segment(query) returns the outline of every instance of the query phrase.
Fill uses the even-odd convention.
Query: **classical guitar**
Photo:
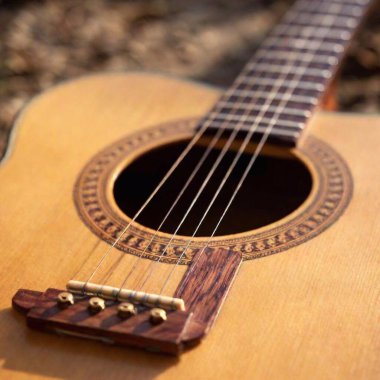
[[[322,110],[331,94],[332,82],[355,30],[369,8],[370,0],[298,0],[266,39],[228,90],[224,91],[161,75],[142,73],[114,73],[94,75],[60,84],[31,101],[16,120],[11,142],[0,169],[1,245],[2,256],[1,295],[1,338],[2,378],[171,378],[202,379],[218,378],[277,379],[376,379],[380,375],[379,234],[379,175],[380,117],[373,115],[346,115]],[[32,330],[23,328],[23,319]]]

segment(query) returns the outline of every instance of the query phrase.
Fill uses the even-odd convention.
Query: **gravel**
[[[95,71],[110,70],[149,70],[166,72],[221,86],[228,86],[258,46],[265,36],[293,1],[243,0],[137,0],[133,1],[111,0],[46,0],[42,1],[0,0],[0,150],[4,145],[16,113],[32,96],[60,81]],[[341,72],[337,92],[338,110],[360,112],[380,112],[380,1],[376,1],[377,5],[354,40]]]

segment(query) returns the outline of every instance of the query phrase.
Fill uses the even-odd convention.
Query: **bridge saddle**
[[[106,299],[129,302],[145,305],[145,306],[158,307],[168,310],[174,310],[185,311],[185,303],[183,299],[166,296],[127,289],[109,286],[74,280],[72,280],[67,283],[66,287],[69,292],[77,293],[79,294],[94,295]]]
[[[34,329],[121,345],[133,346],[151,351],[178,355],[186,349],[198,344],[209,331],[215,320],[242,261],[242,253],[221,247],[213,248],[209,247],[198,253],[178,287],[173,297],[134,291],[78,281],[70,281],[67,285],[67,290],[50,288],[43,292],[25,289],[19,289],[12,299],[13,308],[25,315],[28,326]]]

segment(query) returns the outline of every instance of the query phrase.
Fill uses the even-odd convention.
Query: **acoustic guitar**
[[[370,5],[370,0],[298,0],[267,38],[227,91],[161,75],[144,73],[113,73],[94,75],[63,83],[32,100],[17,118],[9,146],[0,168],[1,246],[1,379],[69,378],[74,379],[380,379],[379,247],[380,183],[379,171],[380,119],[377,115],[342,114],[324,110],[335,74],[353,34]]]

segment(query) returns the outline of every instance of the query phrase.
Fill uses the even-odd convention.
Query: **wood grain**
[[[55,88],[33,101],[18,119],[11,152],[0,168],[0,243],[2,260],[0,282],[0,338],[1,378],[8,379],[136,379],[220,379],[227,378],[252,379],[377,379],[380,367],[379,246],[380,201],[377,190],[380,186],[377,152],[380,141],[380,119],[377,115],[368,116],[319,113],[310,124],[310,133],[328,143],[343,156],[350,168],[354,179],[354,194],[349,207],[337,223],[316,238],[280,254],[243,263],[216,323],[205,342],[179,359],[159,357],[136,351],[30,331],[25,328],[23,318],[10,310],[12,296],[19,288],[44,289],[51,287],[63,288],[88,255],[93,251],[92,265],[106,247],[83,223],[77,215],[72,198],[72,189],[78,174],[88,160],[103,147],[138,129],[177,119],[198,116],[207,111],[219,95],[216,90],[183,81],[147,74],[111,74],[88,77]],[[156,285],[172,266],[160,264],[152,283]],[[177,271],[177,282],[182,276],[186,268],[182,266]],[[131,264],[133,258],[128,256],[127,265]]]
[[[206,331],[210,329],[215,320],[226,297],[242,261],[242,256],[241,252],[235,252],[224,248],[214,249],[207,248],[198,253],[195,258],[178,287],[175,296],[184,299],[187,308],[193,312],[196,320],[207,326]]]
[[[212,120],[211,130],[222,127],[233,129],[236,124],[230,121],[232,116],[238,121],[240,130],[249,131],[255,121],[259,122],[253,139],[259,141],[275,116],[276,122],[272,127],[271,133],[268,137],[268,142],[275,145],[296,146],[310,118],[310,114],[315,111],[316,105],[323,101],[326,91],[331,85],[355,32],[369,10],[371,1],[365,0],[354,4],[332,4],[322,1],[318,3],[308,0],[298,0],[277,27],[273,29],[264,42],[231,86],[206,116],[204,124]],[[328,16],[325,20],[321,23],[321,17]],[[310,31],[310,26],[314,26],[314,32]]]
[[[17,292],[13,299],[13,303],[18,309],[23,308],[28,304],[28,310],[26,314],[28,326],[34,329],[77,337],[88,338],[90,342],[95,340],[109,344],[133,346],[157,353],[165,353],[175,355],[179,355],[184,348],[182,336],[190,337],[193,345],[199,342],[204,333],[204,326],[192,320],[192,312],[168,311],[168,320],[164,323],[157,325],[152,325],[149,321],[149,308],[141,306],[137,315],[128,319],[120,319],[117,314],[117,307],[120,302],[106,301],[106,310],[95,314],[88,311],[88,303],[89,297],[76,298],[74,305],[63,309],[57,305],[57,296],[63,290],[49,289],[42,294],[34,293],[34,303],[31,304],[31,293],[22,289]]]
[[[137,314],[127,319],[119,318],[117,308],[121,301],[105,300],[106,308],[98,313],[93,313],[88,309],[89,299],[93,296],[74,295],[74,304],[64,308],[60,307],[57,302],[58,296],[63,290],[49,289],[45,293],[22,289],[18,290],[12,299],[12,307],[26,316],[28,326],[38,330],[80,337],[111,344],[131,346],[158,353],[177,355],[181,354],[185,348],[192,347],[200,343],[201,339],[207,334],[219,313],[224,300],[236,275],[242,261],[242,254],[221,248],[215,249],[207,248],[198,254],[186,273],[176,292],[176,296],[185,300],[186,311],[176,310],[167,311],[167,321],[157,325],[150,323],[150,311],[152,307],[137,304]]]

